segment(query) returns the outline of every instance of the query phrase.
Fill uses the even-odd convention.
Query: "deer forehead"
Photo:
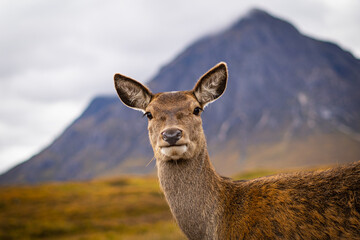
[[[150,103],[147,108],[147,110],[157,112],[161,112],[171,114],[169,113],[174,113],[182,111],[186,111],[199,105],[199,104],[195,97],[191,92],[186,91],[182,91],[180,92],[170,92],[160,93],[155,95]]]

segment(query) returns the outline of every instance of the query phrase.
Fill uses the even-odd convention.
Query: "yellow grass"
[[[91,182],[67,183],[48,184],[36,186],[12,187],[0,187],[0,239],[124,239],[186,239],[172,219],[170,211],[158,186],[156,178],[119,178],[119,179],[95,181]]]

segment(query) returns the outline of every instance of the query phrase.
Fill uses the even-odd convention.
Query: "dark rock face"
[[[260,10],[253,10],[229,28],[215,35],[204,37],[190,46],[172,61],[161,69],[148,85],[153,92],[192,89],[197,79],[210,68],[220,61],[227,61],[229,69],[229,81],[227,90],[222,98],[205,109],[203,117],[205,132],[207,136],[210,153],[217,169],[220,173],[233,174],[242,170],[262,167],[269,168],[290,168],[348,162],[360,159],[360,61],[334,44],[313,39],[303,35],[289,23],[274,17]],[[57,139],[47,148],[24,163],[19,165],[0,177],[0,183],[32,183],[56,180],[86,179],[119,174],[145,174],[155,171],[153,165],[145,167],[152,157],[152,151],[147,137],[146,120],[141,118],[141,113],[125,108],[115,96],[95,98],[81,116]]]

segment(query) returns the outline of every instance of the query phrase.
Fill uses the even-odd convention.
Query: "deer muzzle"
[[[166,130],[161,133],[162,137],[163,140],[169,144],[169,146],[175,146],[178,141],[182,138],[182,130],[175,128],[171,128]]]
[[[171,128],[164,130],[161,134],[162,140],[167,144],[160,147],[161,151],[161,153],[172,159],[178,159],[182,157],[184,153],[188,150],[188,148],[187,144],[182,141],[181,141],[183,137],[183,131],[177,128]]]

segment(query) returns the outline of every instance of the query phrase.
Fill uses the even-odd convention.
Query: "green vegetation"
[[[11,187],[0,187],[0,239],[111,239],[186,239],[183,235],[172,218],[170,211],[160,190],[156,178],[121,178],[109,180],[101,180],[89,182],[47,184],[35,186]]]
[[[81,182],[51,183],[33,186],[0,187],[0,239],[4,240],[9,239],[23,240],[28,239],[68,239],[72,240],[87,239],[95,240],[116,239],[136,240],[141,239],[153,240],[170,239],[186,239],[174,221],[155,177],[124,177],[112,179]],[[255,171],[237,175],[235,179],[247,179],[275,173],[267,171]]]
[[[258,169],[260,170],[247,171],[234,176],[233,179],[236,180],[247,180],[256,178],[261,177],[273,175],[280,172],[274,171],[266,170]]]

